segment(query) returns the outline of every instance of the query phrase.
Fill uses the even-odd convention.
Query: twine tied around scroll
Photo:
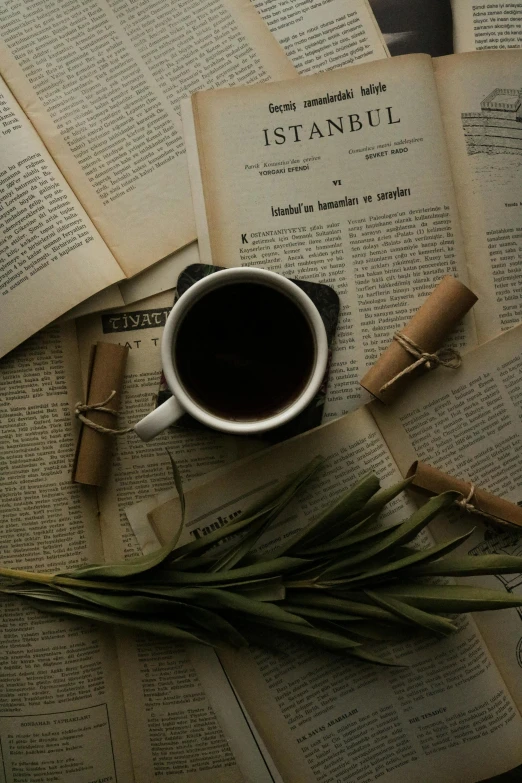
[[[470,481],[470,490],[467,496],[459,500],[455,501],[462,509],[468,512],[485,513],[479,511],[471,502],[475,492],[475,485]]]
[[[467,496],[455,501],[455,504],[468,513],[473,513],[481,517],[498,523],[499,522],[509,527],[519,529],[518,526],[501,517],[481,510],[471,502],[475,493],[475,485],[470,481],[470,490]]]
[[[412,372],[418,367],[424,365],[427,370],[432,370],[441,365],[452,369],[456,369],[461,366],[462,359],[459,353],[455,349],[447,347],[440,349],[432,354],[425,351],[409,337],[402,333],[396,332],[392,338],[406,351],[415,358],[415,361],[397,374],[383,385],[379,391],[384,392],[397,381],[402,377]]]
[[[126,434],[134,430],[134,426],[120,429],[114,429],[108,428],[94,422],[83,414],[92,411],[96,411],[109,414],[117,418],[118,412],[105,406],[113,399],[116,394],[116,390],[112,390],[109,396],[104,400],[98,403],[88,404],[82,403],[81,401],[76,404],[75,411],[75,415],[83,424],[99,433],[114,436]]]

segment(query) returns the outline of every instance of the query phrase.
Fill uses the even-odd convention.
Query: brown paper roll
[[[104,402],[114,389],[117,394],[104,406],[115,411],[119,411],[128,348],[115,344],[98,342],[92,349],[88,381],[87,404],[94,404]],[[72,476],[74,482],[88,485],[103,486],[109,471],[113,437],[109,435],[100,433],[82,424],[78,441]],[[99,411],[90,411],[86,415],[90,420],[107,428],[116,428],[117,418],[108,413]]]
[[[439,349],[456,325],[477,300],[476,295],[456,279],[449,275],[444,277],[406,326],[400,332],[415,342],[424,352],[433,353]],[[383,402],[392,402],[417,373],[425,371],[421,367],[397,380],[387,389],[381,392],[381,387],[414,362],[415,358],[394,340],[360,382],[362,386]]]
[[[478,514],[487,515],[490,521],[505,528],[515,526],[522,530],[522,508],[511,502],[496,496],[478,487],[474,487],[473,497],[467,502],[476,508]],[[461,493],[464,498],[468,497],[471,487],[470,483],[453,477],[428,464],[421,462],[414,462],[408,471],[407,477],[413,477],[411,487],[418,488],[436,494],[451,490]]]

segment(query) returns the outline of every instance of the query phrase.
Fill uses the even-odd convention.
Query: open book
[[[447,783],[472,783],[522,762],[520,706],[516,639],[521,620],[514,609],[494,615],[493,638],[503,627],[513,641],[497,649],[487,635],[488,617],[461,618],[459,634],[449,640],[397,647],[397,658],[412,665],[406,670],[383,670],[292,645],[283,657],[256,650],[220,657],[203,648],[184,648],[164,640],[121,632],[41,614],[15,599],[0,602],[3,665],[0,675],[0,748],[4,781],[30,780],[34,770],[56,776],[75,773],[81,783],[105,778],[122,783],[152,783],[302,782],[361,780],[443,779]],[[328,458],[320,480],[289,509],[285,527],[277,527],[276,536],[289,533],[365,472],[374,469],[386,486],[399,478],[397,465],[410,459],[411,446],[395,433],[385,441],[371,412],[366,408],[244,461],[228,473],[226,465],[244,454],[250,443],[217,433],[168,431],[146,445],[131,434],[116,441],[113,474],[96,499],[87,489],[70,483],[70,467],[74,451],[71,409],[81,397],[81,365],[86,369],[91,343],[99,339],[128,343],[130,349],[120,425],[131,424],[149,410],[158,383],[160,326],[152,327],[172,306],[171,292],[122,311],[89,317],[77,324],[55,325],[30,339],[0,364],[0,399],[9,412],[3,455],[1,529],[3,565],[58,572],[87,561],[126,558],[140,551],[124,508],[172,484],[166,447],[177,457],[184,478],[193,478],[194,488],[188,495],[191,530],[204,534],[318,452]],[[513,373],[519,361],[520,328],[470,355],[457,373],[441,368],[429,376],[431,393],[449,383],[461,395],[464,383],[478,383],[472,372],[491,373],[507,402],[504,410],[494,401],[499,430],[475,447],[469,437],[475,481],[516,500],[516,490],[485,481],[504,454],[503,472],[520,470],[520,450],[507,448],[506,433],[517,443],[522,436],[520,419],[504,389],[514,397]],[[155,514],[157,535],[168,536],[179,515],[176,500]],[[390,522],[411,511],[412,501],[407,496],[390,506]],[[472,423],[473,431],[488,427],[486,401],[482,420]],[[429,415],[436,419],[441,400],[432,401]],[[413,419],[411,411],[398,411],[405,426]],[[419,454],[426,427],[418,425]],[[222,471],[209,479],[200,475],[213,469]],[[486,528],[488,546],[494,546],[490,528]]]
[[[522,126],[521,120],[522,51],[473,53],[432,60],[426,55],[411,55],[278,83],[196,93],[185,107],[184,118],[201,259],[219,265],[259,265],[290,275],[330,284],[341,297],[341,314],[329,386],[328,415],[340,415],[361,402],[358,380],[447,272],[467,283],[480,297],[473,314],[453,339],[467,348],[522,320],[522,292],[519,274],[522,246]]]
[[[196,89],[293,77],[297,72],[289,57],[305,72],[387,56],[387,51],[366,0],[329,0],[314,12],[292,13],[284,2],[256,2],[274,32],[274,36],[250,0],[210,0],[181,8],[175,2],[145,3],[139,7],[116,0],[103,0],[93,9],[73,3],[51,2],[29,4],[15,0],[0,10],[0,230],[2,234],[0,356],[54,319],[107,286],[141,272],[196,239],[179,108],[180,99]],[[143,296],[174,286],[176,274],[198,257],[184,255],[163,266],[136,292]],[[136,297],[135,285],[130,290],[113,288],[97,301],[97,307],[116,306]]]

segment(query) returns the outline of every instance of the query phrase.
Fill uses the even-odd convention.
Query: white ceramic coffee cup
[[[149,441],[183,415],[187,413],[210,428],[233,434],[255,434],[281,426],[299,414],[311,401],[320,387],[326,370],[328,351],[326,331],[321,317],[314,303],[297,285],[281,275],[260,268],[242,267],[223,270],[212,274],[195,283],[181,296],[172,309],[167,319],[161,343],[161,354],[164,376],[173,396],[136,424],[134,428],[141,440]],[[186,314],[200,298],[219,287],[238,283],[254,283],[270,287],[284,294],[296,304],[307,319],[314,339],[315,355],[308,380],[299,396],[285,407],[272,415],[254,420],[238,420],[218,416],[207,410],[193,398],[184,386],[176,369],[174,349],[179,328]]]

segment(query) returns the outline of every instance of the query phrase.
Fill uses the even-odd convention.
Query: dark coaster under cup
[[[282,426],[255,436],[272,443],[281,441],[311,429],[321,424],[325,400],[331,360],[331,347],[337,325],[340,305],[338,294],[329,286],[324,284],[288,278],[307,294],[317,307],[325,327],[329,349],[327,369],[319,391],[307,407],[296,417]],[[181,296],[196,282],[209,275],[219,271],[224,268],[203,264],[191,264],[179,276],[177,286],[176,300]],[[207,429],[204,425],[186,413],[172,426],[176,428],[193,429]],[[157,406],[172,396],[162,373],[157,399]]]

